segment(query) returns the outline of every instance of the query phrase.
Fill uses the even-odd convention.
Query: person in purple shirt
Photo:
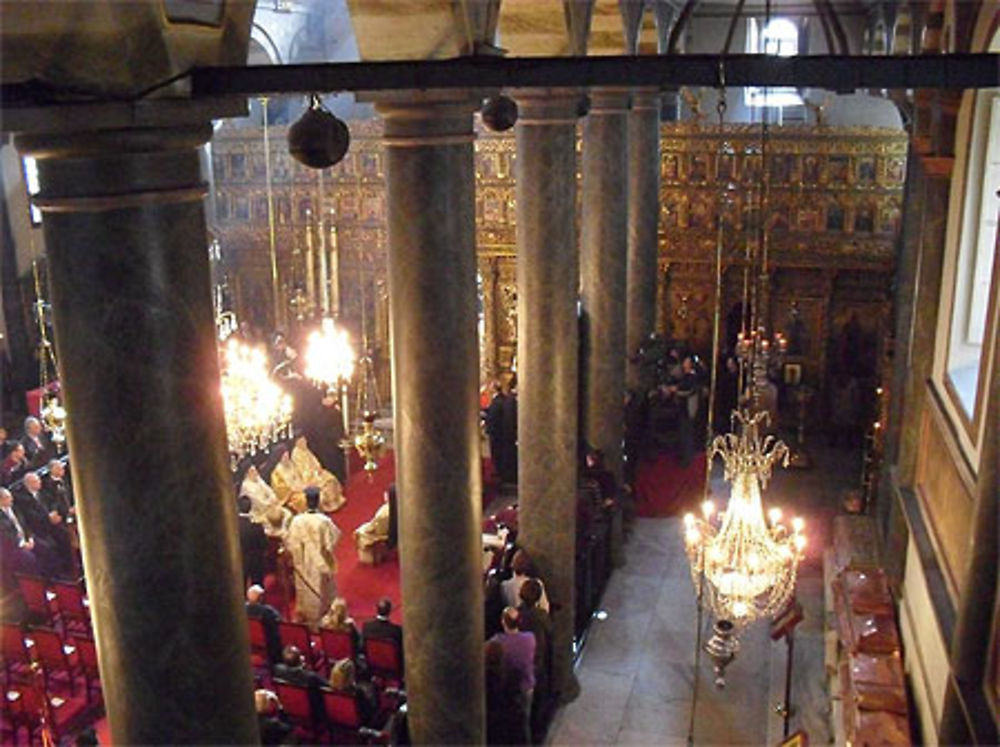
[[[502,631],[489,640],[499,642],[503,650],[503,665],[516,673],[519,683],[526,733],[531,734],[528,727],[535,684],[534,662],[536,643],[534,633],[519,631],[519,613],[516,608],[508,606],[504,609],[501,617]]]

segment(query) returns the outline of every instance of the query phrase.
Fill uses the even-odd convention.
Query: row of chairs
[[[27,733],[29,744],[45,743],[44,739],[33,740],[32,736],[41,730],[45,719],[54,742],[59,744],[63,735],[72,729],[83,711],[88,706],[77,699],[65,699],[58,696],[48,696],[38,687],[28,683],[18,683],[6,689],[2,707],[4,724],[10,728],[11,744],[16,744],[19,730],[23,727]]]
[[[92,688],[99,692],[99,673],[95,640],[87,635],[74,634],[65,639],[54,629],[39,627],[24,630],[16,624],[5,623],[0,626],[0,653],[7,687],[13,686],[17,680],[31,680],[35,666],[42,671],[46,693],[50,688],[50,680],[53,676],[62,675],[72,695],[76,694],[76,677],[82,675],[85,681],[87,702],[92,700]]]
[[[294,726],[311,740],[320,739],[325,732],[334,744],[391,744],[392,722],[395,709],[401,705],[405,696],[401,691],[392,690],[393,704],[388,708],[381,708],[376,721],[383,726],[375,729],[364,723],[358,694],[321,689],[322,711],[318,718],[313,709],[312,695],[307,687],[275,679],[273,686],[284,711]]]
[[[16,573],[18,587],[30,617],[50,627],[61,626],[65,634],[75,632],[91,635],[91,622],[89,602],[80,582],[58,581],[47,582],[44,578]]]
[[[11,728],[11,740],[16,743],[19,730],[25,727],[30,744],[34,733],[42,728],[44,719],[56,742],[67,726],[75,722],[82,711],[92,704],[93,691],[100,693],[100,679],[95,641],[90,637],[76,633],[65,640],[58,631],[42,627],[24,630],[16,624],[2,624],[0,628],[0,653],[4,674],[3,720]],[[74,697],[61,697],[51,691],[56,678],[68,688],[70,696],[76,694],[77,678],[81,674],[85,682],[86,702]]]
[[[308,665],[315,670],[328,672],[335,662],[344,659],[349,659],[357,664],[360,658],[353,635],[347,631],[321,629],[318,634],[313,634],[305,624],[281,620],[277,625],[282,648],[293,644],[301,651]],[[397,643],[393,640],[367,638],[363,643],[366,667],[372,678],[392,687],[400,687],[403,682],[402,656]],[[251,655],[256,661],[265,660],[268,652],[266,631],[263,622],[257,618],[248,618]]]

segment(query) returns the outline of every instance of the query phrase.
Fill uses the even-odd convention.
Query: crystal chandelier
[[[767,425],[767,412],[738,411],[734,414],[738,432],[716,437],[712,442],[709,457],[722,456],[725,478],[732,486],[728,507],[717,514],[713,500],[703,502],[701,519],[689,513],[684,518],[686,548],[693,578],[702,598],[717,619],[730,621],[738,628],[781,611],[793,594],[799,561],[806,545],[803,519],[796,517],[786,527],[780,509],[772,508],[765,519],[761,496],[776,461],[787,466],[788,448],[772,436],[760,438],[760,425]]]
[[[290,435],[292,400],[269,376],[266,356],[262,349],[249,346],[230,338],[224,349],[221,376],[221,390],[226,423],[229,450],[235,462],[247,455],[252,456]]]
[[[332,319],[327,317],[322,320],[320,330],[313,331],[308,337],[305,361],[305,373],[306,377],[327,388],[329,392],[334,393],[340,385],[350,379],[354,371],[355,354],[348,337],[346,330],[338,329]]]

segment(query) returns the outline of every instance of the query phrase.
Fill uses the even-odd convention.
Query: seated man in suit
[[[36,472],[29,472],[24,475],[22,487],[15,497],[15,506],[35,541],[37,555],[45,575],[74,578],[74,561],[70,538],[59,512],[46,507],[41,493],[42,481]]]
[[[403,641],[403,628],[389,620],[392,609],[392,604],[390,599],[383,597],[378,602],[376,606],[377,615],[375,619],[365,622],[362,628],[362,636],[364,640],[379,639],[395,641],[398,646],[400,658],[400,667],[404,672]]]
[[[75,514],[75,504],[71,486],[67,477],[65,464],[59,459],[51,459],[48,464],[48,474],[42,479],[42,487],[43,499],[53,510],[57,510],[67,523]]]
[[[281,620],[281,616],[277,609],[263,601],[265,591],[262,586],[255,584],[247,589],[245,609],[248,617],[261,620],[267,641],[268,657],[272,665],[280,664],[282,658],[282,651],[278,624]]]
[[[5,585],[14,586],[13,574],[17,573],[39,576],[39,568],[34,552],[34,542],[24,524],[13,507],[13,495],[5,488],[0,488],[0,567],[4,575],[2,580]]]
[[[60,459],[51,459],[48,464],[49,471],[42,481],[42,503],[50,512],[55,511],[61,516],[63,525],[66,529],[74,552],[79,550],[79,538],[77,533],[75,504],[70,483],[67,478],[65,465]]]
[[[24,422],[24,436],[21,443],[24,445],[26,454],[32,469],[40,467],[46,463],[54,454],[54,450],[48,438],[44,435],[42,425],[39,419],[33,416],[28,416]]]
[[[29,467],[29,463],[24,445],[16,441],[10,449],[0,466],[0,482],[5,486],[9,486],[23,476]]]
[[[322,691],[328,689],[326,680],[317,673],[305,668],[303,656],[299,648],[293,645],[284,647],[282,654],[282,661],[274,666],[273,671],[274,679],[307,688],[309,692],[310,704],[314,721],[318,722],[322,720],[322,715],[324,711],[322,699]]]

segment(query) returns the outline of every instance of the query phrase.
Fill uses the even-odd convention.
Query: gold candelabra
[[[362,428],[353,438],[353,446],[364,461],[364,469],[369,476],[377,469],[377,461],[383,450],[385,443],[385,437],[375,426],[376,412],[366,411],[362,419]]]

